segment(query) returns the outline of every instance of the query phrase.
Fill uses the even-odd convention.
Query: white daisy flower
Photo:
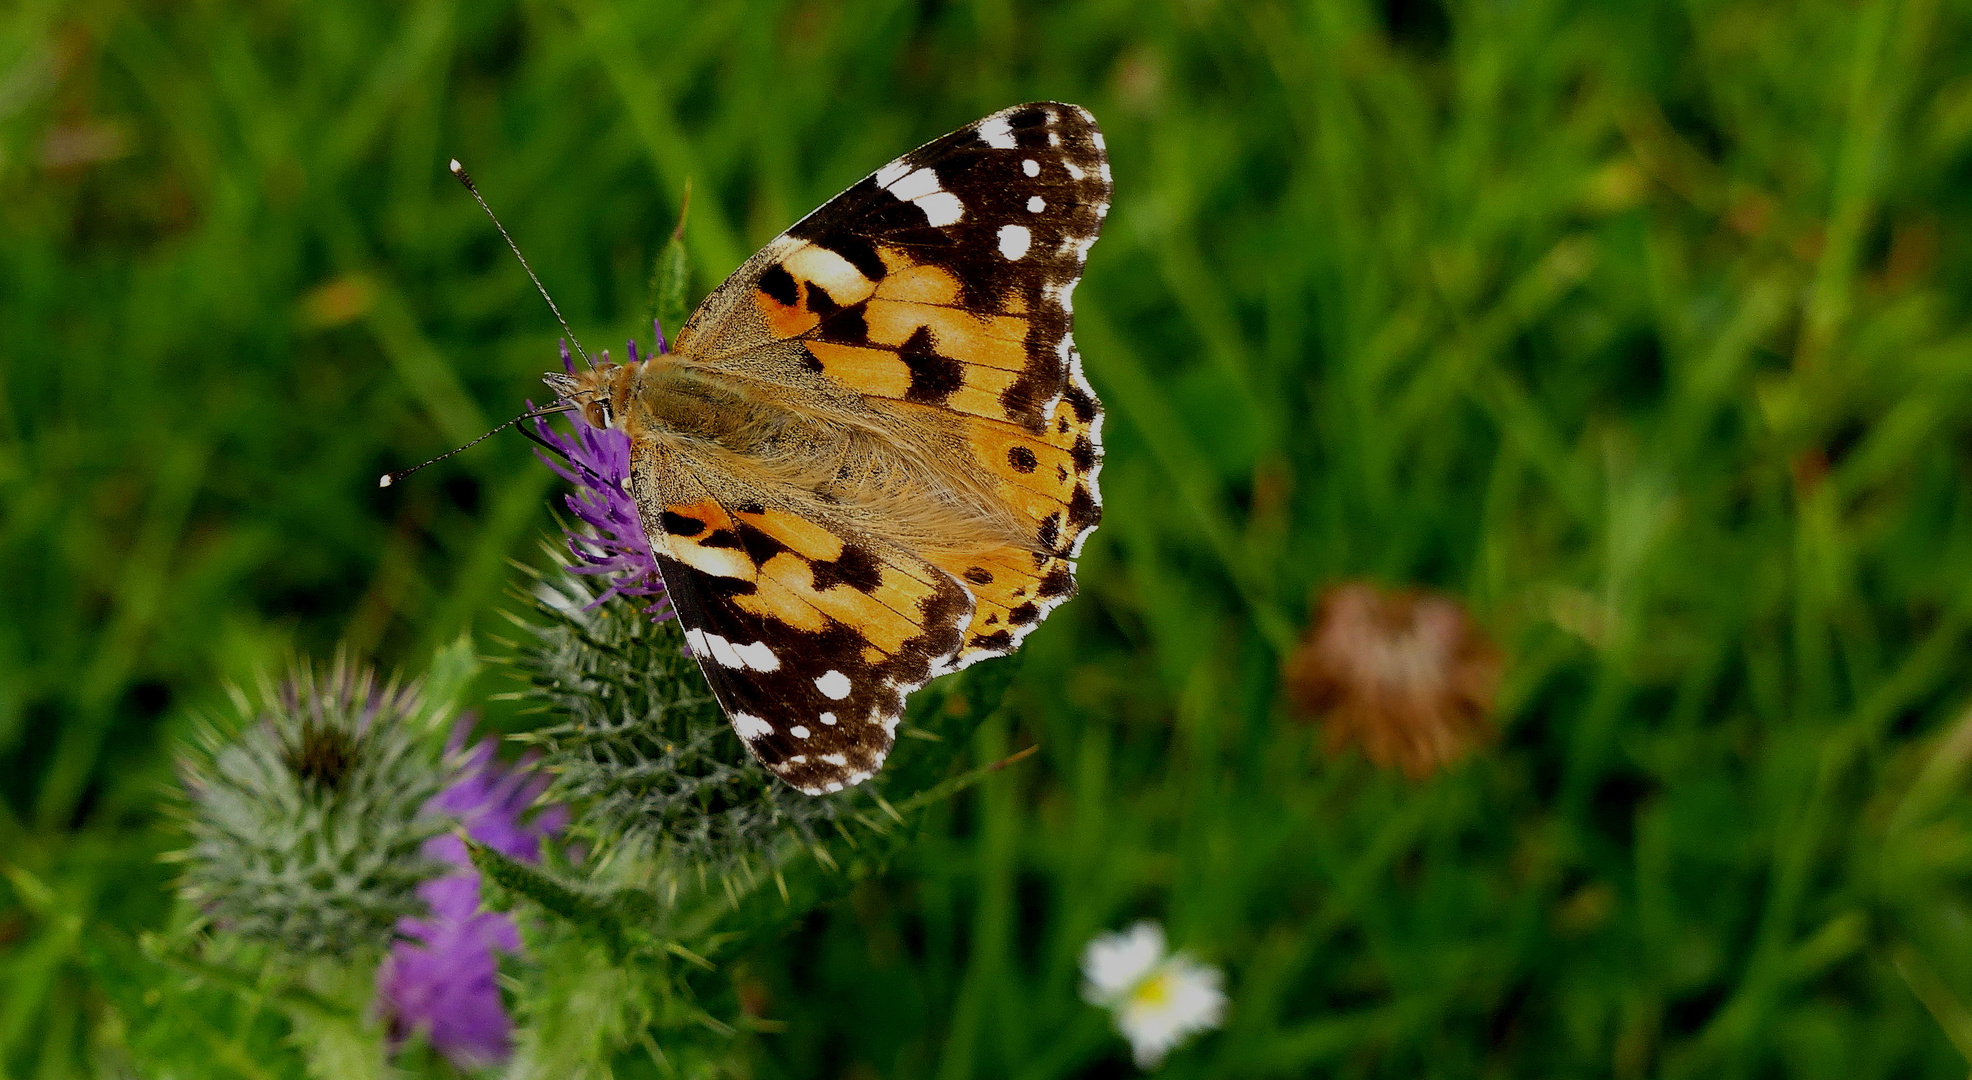
[[[1082,962],[1084,976],[1083,997],[1091,1003],[1112,1010],[1118,1031],[1131,1043],[1135,1063],[1144,1070],[1155,1069],[1172,1049],[1191,1035],[1220,1026],[1227,1002],[1221,972],[1180,952],[1167,954],[1164,930],[1154,922],[1141,921],[1122,933],[1100,935],[1086,946]]]

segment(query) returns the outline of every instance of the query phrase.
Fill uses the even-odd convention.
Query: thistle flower
[[[606,584],[594,602],[599,604],[618,595],[661,598],[646,609],[655,621],[670,617],[669,607],[662,599],[664,590],[637,505],[627,490],[630,473],[630,439],[621,429],[591,427],[577,411],[570,414],[572,433],[565,435],[538,417],[533,422],[539,441],[561,455],[566,464],[537,451],[544,463],[577,490],[564,498],[568,508],[586,528],[567,532],[567,546],[577,561],[569,567],[574,573],[596,575]],[[565,343],[560,354],[564,366],[572,375],[574,367]],[[638,362],[635,341],[629,344],[630,362]],[[658,348],[663,353],[663,337],[659,330]]]
[[[1386,592],[1355,582],[1330,589],[1317,602],[1312,627],[1286,665],[1284,676],[1288,696],[1303,712],[1321,717],[1328,753],[1338,753],[1353,742],[1379,767],[1398,766],[1414,780],[1456,762],[1491,733],[1490,717],[1500,673],[1500,654],[1456,601],[1440,595],[1415,591]]]
[[[1156,922],[1140,921],[1125,932],[1100,935],[1086,946],[1082,961],[1084,1000],[1111,1011],[1118,1031],[1130,1042],[1137,1067],[1146,1070],[1157,1068],[1170,1051],[1193,1035],[1221,1025],[1227,1003],[1221,972],[1180,952],[1167,954],[1164,930]]]
[[[480,882],[460,837],[449,833],[427,840],[425,854],[448,865],[449,873],[420,885],[418,893],[430,907],[427,917],[402,919],[399,940],[377,974],[377,1001],[396,1041],[422,1030],[438,1051],[460,1068],[476,1068],[503,1060],[510,1050],[512,1027],[498,989],[496,950],[516,952],[522,944],[512,916],[481,909]],[[513,768],[502,767],[495,758],[496,740],[479,741],[460,762],[450,783],[425,805],[428,815],[461,825],[473,839],[515,859],[536,861],[541,839],[559,832],[568,819],[565,809],[552,806],[524,824],[523,818],[546,786],[546,778],[530,771],[528,760]],[[455,758],[463,748],[471,725],[463,720],[455,729],[449,748]]]
[[[175,857],[185,865],[179,888],[218,927],[268,944],[291,959],[336,956],[388,944],[399,920],[424,909],[416,888],[442,870],[421,848],[443,826],[420,812],[443,780],[416,687],[377,686],[372,672],[354,670],[340,657],[326,674],[302,665],[281,685],[263,684],[257,705],[236,692],[237,723],[206,726],[200,747],[180,761],[187,801],[183,813],[193,844]]]

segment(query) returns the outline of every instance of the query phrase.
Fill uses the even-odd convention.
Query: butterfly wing
[[[1027,530],[1022,542],[973,558],[944,558],[939,564],[963,580],[978,602],[958,664],[1006,653],[1074,591],[1074,556],[1100,518],[1101,406],[1085,377],[1072,336],[1072,295],[1109,207],[1112,189],[1105,144],[1092,116],[1077,105],[1038,101],[1005,109],[904,155],[863,179],[766,246],[705,303],[681,334],[680,349],[739,377],[801,387],[812,374],[909,428],[933,417],[949,429],[949,439]]]
[[[710,295],[679,334],[677,361],[749,383],[760,396],[936,451],[922,455],[944,490],[974,492],[1008,525],[1004,540],[961,548],[896,542],[910,530],[832,520],[811,502],[776,500],[771,488],[730,491],[736,469],[682,459],[673,448],[636,469],[638,495],[669,592],[713,688],[749,746],[774,772],[810,792],[860,781],[882,761],[906,695],[929,678],[1008,651],[1075,590],[1073,558],[1100,516],[1101,411],[1071,337],[1072,294],[1110,203],[1110,170],[1095,120],[1078,106],[1043,101],[1005,109],[884,165],[775,239]],[[873,566],[889,600],[875,605],[827,566],[846,557]],[[858,706],[847,712],[830,706],[846,680]],[[811,716],[833,715],[823,755]]]
[[[974,602],[956,580],[912,552],[815,513],[813,507],[662,445],[647,442],[633,461],[632,484],[666,589],[690,648],[737,733],[768,770],[809,794],[822,794],[864,781],[879,767],[892,744],[907,694],[952,667]]]

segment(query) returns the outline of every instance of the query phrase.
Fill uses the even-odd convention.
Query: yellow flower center
[[[1169,970],[1159,970],[1138,984],[1130,993],[1131,1005],[1146,1009],[1158,1009],[1169,1005],[1174,997],[1173,979]]]

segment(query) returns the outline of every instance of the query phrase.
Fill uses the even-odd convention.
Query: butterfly
[[[807,794],[833,793],[871,777],[891,750],[907,696],[931,679],[1009,652],[1076,589],[1075,558],[1100,517],[1101,411],[1071,337],[1072,295],[1110,204],[1112,186],[1102,133],[1083,107],[1041,101],[1002,110],[887,163],[769,242],[702,302],[667,353],[546,379],[592,426],[622,429],[631,441],[630,489],[688,646],[743,744],[770,772]]]

